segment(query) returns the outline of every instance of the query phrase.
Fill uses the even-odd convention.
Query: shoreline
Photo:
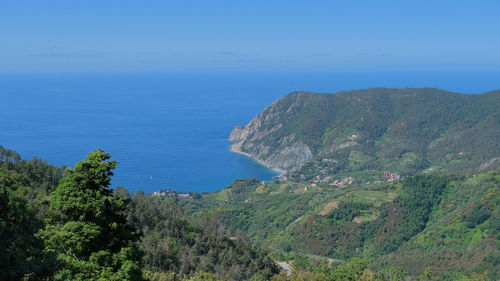
[[[281,176],[286,174],[286,171],[276,168],[273,167],[264,161],[259,159],[257,159],[250,154],[242,151],[240,149],[236,148],[236,144],[234,143],[233,142],[230,146],[230,150],[231,152],[243,155],[264,166],[269,169],[279,174],[278,176],[281,177]]]

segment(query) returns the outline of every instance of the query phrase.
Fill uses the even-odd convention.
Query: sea
[[[123,186],[134,192],[141,190],[148,193],[163,189],[182,191],[210,192],[226,187],[237,178],[252,177],[267,181],[278,174],[244,156],[231,152],[227,138],[235,125],[244,125],[275,100],[293,91],[309,91],[331,93],[339,91],[376,87],[434,87],[462,93],[475,94],[500,88],[500,72],[463,72],[458,71],[434,72],[382,72],[284,72],[274,73],[262,72],[132,73],[0,74],[0,145],[18,152],[24,159],[41,158],[54,165],[71,167],[86,157],[89,152],[101,148],[110,153],[119,163],[112,178],[111,187]]]

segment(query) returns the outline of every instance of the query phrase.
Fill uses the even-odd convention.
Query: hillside
[[[395,266],[401,266],[412,276],[416,277],[430,267],[439,278],[454,278],[461,274],[483,273],[487,271],[491,280],[496,280],[500,273],[498,269],[500,262],[500,172],[486,172],[470,178],[435,175],[415,175],[399,181],[360,186],[356,185],[343,188],[313,186],[305,182],[278,181],[270,183],[263,183],[255,179],[239,179],[225,189],[206,195],[200,200],[182,200],[183,207],[194,216],[215,218],[229,228],[240,229],[270,249],[274,258],[283,261],[294,260],[295,265],[299,259],[312,266],[308,270],[314,270],[314,265],[330,262],[344,262],[357,258],[369,258],[372,269],[388,272]]]
[[[330,181],[327,177],[343,179],[349,177],[361,182],[382,180],[384,171],[396,173],[404,176],[423,171],[476,173],[496,169],[500,166],[500,90],[477,95],[459,94],[431,88],[403,89],[373,88],[364,90],[344,91],[333,94],[321,94],[306,92],[294,92],[276,101],[253,119],[244,127],[238,126],[232,130],[229,140],[233,143],[231,147],[233,151],[243,153],[278,171],[291,172],[292,177],[309,180]]]
[[[116,162],[108,160],[110,155],[101,150],[93,151],[73,168],[62,169],[37,159],[26,161],[13,151],[0,148],[0,247],[2,251],[0,276],[1,280],[227,280],[332,280],[407,280],[418,276],[418,280],[498,280],[500,257],[500,208],[500,171],[485,172],[471,178],[428,174],[411,176],[399,181],[335,187],[323,184],[315,185],[305,181],[289,180],[266,183],[252,178],[238,180],[223,190],[175,202],[171,199],[142,193],[131,194],[124,188],[108,189],[108,185]],[[278,263],[292,269],[292,277],[277,268]]]
[[[81,177],[80,169],[87,169],[97,164],[89,159],[95,160],[102,151],[91,152],[87,160],[79,162],[75,169],[65,169],[52,166],[39,159],[22,160],[19,154],[0,146],[0,252],[0,280],[212,280],[249,280],[252,276],[267,279],[279,272],[278,267],[261,248],[252,243],[241,231],[229,234],[222,225],[212,219],[192,220],[174,200],[141,193],[131,194],[124,188],[120,187],[113,190],[101,185],[97,193],[91,182],[97,178],[109,181],[109,174],[105,174],[104,165],[116,163],[112,161],[96,161],[101,169],[94,174],[95,178]],[[98,208],[102,202],[106,211],[98,211],[98,220],[109,214],[112,204],[117,204],[121,211],[111,219],[103,222],[85,221]],[[66,223],[59,231],[53,225],[64,210],[76,211],[77,220]],[[84,181],[84,188],[76,192],[72,183],[68,184],[75,173]],[[117,253],[116,244],[125,233],[130,236],[121,243],[130,247]],[[109,230],[96,237],[96,232],[107,225],[111,226]],[[88,198],[89,194],[108,197],[100,200]],[[92,203],[92,209],[80,210]],[[65,203],[63,211],[55,208]],[[65,213],[61,219],[71,216]],[[61,249],[57,244],[64,244]],[[64,194],[64,200],[59,199]]]

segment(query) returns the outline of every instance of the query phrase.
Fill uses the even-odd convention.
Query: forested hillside
[[[237,126],[229,137],[233,150],[245,153],[275,169],[291,172],[293,177],[311,180],[319,176],[321,181],[328,177],[343,179],[349,177],[361,182],[382,180],[384,170],[408,176],[423,171],[430,171],[448,173],[463,172],[471,174],[500,168],[500,90],[477,95],[459,94],[431,88],[407,89],[373,88],[364,90],[344,91],[333,94],[321,94],[306,92],[294,92],[276,101],[243,127]]]
[[[378,280],[383,281],[412,279],[417,280],[498,280],[500,257],[500,171],[490,171],[473,177],[421,174],[396,181],[338,187],[323,184],[314,185],[304,180],[278,180],[268,183],[249,178],[237,180],[225,189],[198,197],[178,201],[141,192],[132,194],[122,187],[110,190],[109,185],[117,162],[110,160],[110,155],[101,150],[94,151],[72,168],[57,168],[37,159],[23,160],[16,152],[0,147],[0,252],[0,280],[273,280]],[[281,270],[278,264],[289,272]]]
[[[486,172],[475,177],[431,175],[418,175],[398,181],[366,185],[354,185],[342,188],[329,186],[315,186],[303,181],[279,181],[264,183],[254,179],[238,180],[225,189],[205,196],[200,200],[182,201],[183,206],[197,217],[215,217],[229,228],[242,229],[254,239],[261,242],[272,250],[272,255],[276,260],[291,261],[296,264],[297,259],[308,266],[303,266],[313,272],[315,266],[328,262],[341,263],[357,258],[366,258],[372,263],[369,267],[376,271],[390,272],[391,268],[400,266],[410,275],[416,277],[430,268],[438,278],[456,278],[462,274],[485,273],[493,280],[499,276],[500,254],[500,172]]]
[[[188,222],[181,207],[173,201],[145,194],[140,192],[132,196],[125,188],[109,189],[109,184],[116,162],[108,160],[110,155],[100,150],[90,153],[87,159],[80,162],[73,169],[64,169],[52,166],[43,161],[36,159],[25,161],[16,152],[0,147],[0,264],[0,280],[189,280],[247,280],[254,276],[265,280],[278,273],[278,267],[263,250],[255,245],[240,231],[228,238],[225,228],[214,220],[201,220]]]

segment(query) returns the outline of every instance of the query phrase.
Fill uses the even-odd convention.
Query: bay
[[[345,72],[234,73],[106,73],[84,74],[0,74],[0,145],[17,151],[26,159],[37,157],[59,166],[73,166],[90,151],[101,148],[112,154],[112,158],[119,161],[111,186],[125,186],[134,193],[140,190],[151,192],[161,189],[208,192],[223,188],[237,178],[254,177],[264,180],[270,180],[276,173],[241,155],[230,152],[227,138],[234,126],[245,124],[276,99],[296,90],[327,92],[375,87],[435,87],[452,91],[475,94],[500,88],[500,72]]]

